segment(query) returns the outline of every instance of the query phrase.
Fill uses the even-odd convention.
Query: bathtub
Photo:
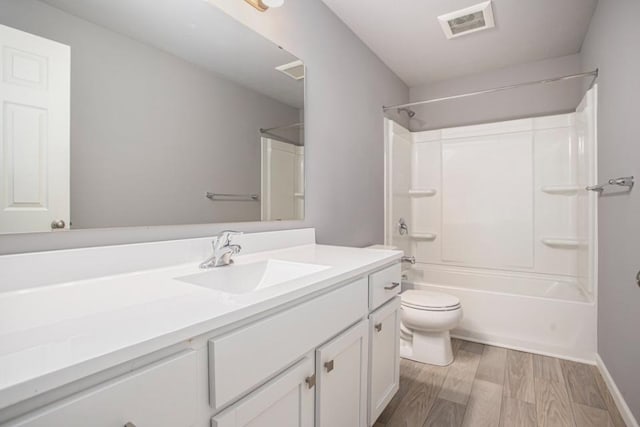
[[[591,297],[583,292],[578,283],[567,278],[491,271],[454,268],[423,264],[417,264],[403,272],[403,289],[420,289],[448,293],[459,298],[463,308],[463,319],[458,327],[452,331],[452,336],[472,341],[595,364],[596,344],[596,307]]]

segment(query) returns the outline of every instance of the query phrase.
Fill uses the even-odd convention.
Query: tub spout
[[[415,257],[413,256],[403,256],[401,259],[402,262],[407,262],[411,264],[415,264],[416,262]]]

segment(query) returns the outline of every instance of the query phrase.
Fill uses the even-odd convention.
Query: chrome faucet
[[[232,237],[242,235],[242,232],[230,231],[222,231],[212,243],[213,250],[213,254],[198,266],[202,269],[207,269],[215,267],[227,266],[233,262],[232,256],[239,253],[241,250],[241,246],[236,244],[231,244]]]

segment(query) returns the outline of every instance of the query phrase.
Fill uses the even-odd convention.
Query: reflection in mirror
[[[55,229],[166,225],[224,222],[304,219],[304,65],[302,61],[236,21],[211,4],[201,0],[0,0],[0,73],[0,115],[3,119],[0,139],[0,233],[35,232]]]

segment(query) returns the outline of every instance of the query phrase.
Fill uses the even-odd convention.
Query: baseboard
[[[579,354],[570,354],[560,351],[554,351],[554,349],[542,348],[524,342],[505,339],[504,337],[483,335],[473,333],[469,331],[455,330],[450,333],[452,337],[468,341],[499,347],[541,355],[554,357],[560,359],[568,360],[591,365],[596,365],[595,359],[587,355]]]
[[[596,364],[608,388],[619,411],[623,419],[628,427],[640,427],[638,423],[614,381],[599,354],[596,354]]]

